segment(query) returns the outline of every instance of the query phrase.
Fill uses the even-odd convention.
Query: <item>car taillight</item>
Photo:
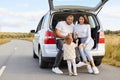
[[[104,32],[100,32],[99,35],[99,39],[98,43],[105,43]]]
[[[45,35],[44,44],[56,44],[56,41],[54,36],[54,32],[50,31],[47,31]]]

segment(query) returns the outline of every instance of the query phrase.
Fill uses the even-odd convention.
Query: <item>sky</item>
[[[49,9],[48,0],[0,0],[0,32],[30,32],[30,30],[35,29],[36,29],[37,26],[41,18]],[[120,30],[120,0],[109,0],[104,6],[103,8],[98,15],[98,16],[100,20],[104,30],[110,30],[114,31],[116,30]],[[57,1],[61,1],[63,0],[59,0]],[[72,0],[70,1],[74,1],[76,0]]]

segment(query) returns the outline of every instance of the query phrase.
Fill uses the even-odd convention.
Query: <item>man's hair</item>
[[[73,17],[73,18],[75,17],[71,14],[66,17],[68,18],[69,17]]]
[[[66,44],[70,45],[73,40],[73,39],[69,33],[67,36],[66,35],[64,39]]]

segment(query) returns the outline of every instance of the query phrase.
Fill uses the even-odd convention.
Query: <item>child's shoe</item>
[[[77,76],[79,74],[75,73],[74,72],[73,76]]]
[[[74,73],[69,73],[69,76],[72,76],[73,74]]]

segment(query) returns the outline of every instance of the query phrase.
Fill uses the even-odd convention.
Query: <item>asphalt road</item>
[[[86,68],[84,67],[78,68],[78,76],[68,76],[68,73],[67,68],[61,68],[64,72],[64,74],[60,75],[54,74],[51,70],[50,68],[46,69],[40,69],[38,65],[38,59],[33,59],[32,56],[32,43],[27,41],[19,40],[14,40],[6,44],[2,45],[0,45],[0,80],[120,80],[120,68],[112,66],[106,64],[102,64],[98,67],[100,71],[100,74],[96,75],[92,74],[88,74]]]

